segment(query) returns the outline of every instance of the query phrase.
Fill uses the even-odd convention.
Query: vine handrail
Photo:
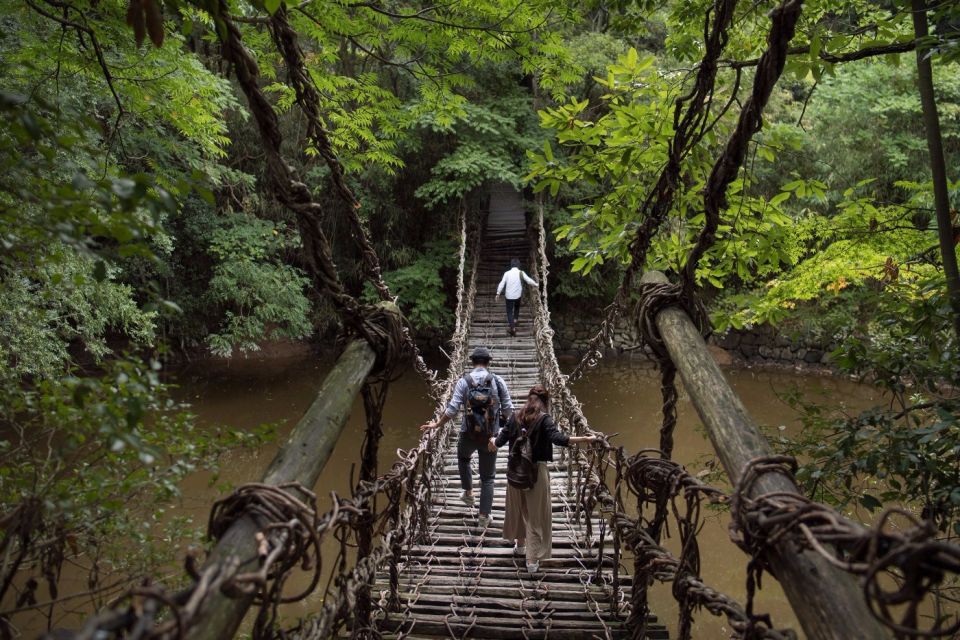
[[[800,496],[783,459],[769,457],[769,449],[713,361],[696,326],[681,308],[663,304],[645,306],[651,311],[637,322],[658,327],[672,362],[676,365],[720,455],[727,469],[737,488],[731,496],[704,484],[678,464],[663,457],[663,450],[644,450],[631,457],[605,440],[591,452],[573,452],[574,461],[581,469],[580,502],[588,520],[595,509],[609,517],[615,540],[634,553],[634,581],[629,613],[633,638],[643,638],[648,610],[647,587],[652,581],[669,582],[680,605],[679,638],[690,638],[693,613],[699,607],[726,618],[739,637],[778,640],[796,637],[791,630],[775,628],[768,616],[753,612],[753,597],[763,570],[772,570],[786,590],[809,638],[888,637],[945,637],[960,631],[960,619],[950,625],[937,620],[927,629],[918,629],[918,603],[949,573],[960,573],[960,546],[936,541],[932,527],[909,518],[905,532],[887,531],[888,514],[871,530],[854,524],[830,508]],[[747,602],[745,606],[706,585],[700,576],[700,559],[696,536],[701,524],[701,502],[732,504],[731,538],[748,554]],[[551,391],[559,423],[579,434],[603,435],[591,429],[558,364],[553,350],[546,291],[536,301],[535,317],[538,353],[544,382]],[[540,278],[545,280],[548,271],[542,206],[538,206],[536,259]],[[681,556],[675,557],[660,544],[659,535],[668,517],[680,538]],[[885,591],[878,574],[893,569],[903,578],[900,587]],[[717,433],[710,427],[721,413],[736,423]],[[627,512],[623,494],[636,499],[636,517]],[[894,619],[894,606],[906,606],[900,620]],[[643,284],[666,281],[647,274]],[[858,589],[846,573],[863,578]]]

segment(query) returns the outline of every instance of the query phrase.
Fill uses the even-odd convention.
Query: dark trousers
[[[489,515],[491,512],[494,493],[494,482],[496,470],[496,453],[488,450],[488,442],[472,440],[466,433],[460,433],[457,449],[458,469],[462,488],[466,491],[472,490],[472,471],[470,467],[470,460],[474,451],[478,453],[479,471],[481,486],[479,508],[479,513]]]
[[[515,299],[506,298],[506,310],[508,325],[512,328],[514,327],[515,323],[519,321],[519,315],[521,302],[521,298]]]

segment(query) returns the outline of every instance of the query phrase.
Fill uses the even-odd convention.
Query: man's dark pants
[[[511,329],[515,327],[515,323],[519,320],[519,315],[521,299],[512,299],[506,298],[506,311],[508,324]]]
[[[478,453],[479,471],[481,486],[479,509],[479,513],[490,515],[494,494],[494,483],[496,468],[496,452],[488,451],[488,441],[473,440],[468,434],[461,432],[459,438],[457,447],[458,469],[463,490],[468,491],[472,490],[472,472],[470,466],[470,459],[474,451]]]

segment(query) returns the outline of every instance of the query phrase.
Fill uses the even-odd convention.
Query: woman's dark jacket
[[[548,413],[532,435],[532,453],[534,462],[553,462],[553,445],[565,447],[569,446],[569,436],[558,429],[552,417]],[[519,434],[519,421],[516,411],[509,419],[505,427],[500,430],[495,441],[496,446],[500,447],[509,442],[511,446]]]

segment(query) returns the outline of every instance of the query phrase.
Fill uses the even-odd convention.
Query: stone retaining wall
[[[829,355],[838,345],[831,342],[826,342],[813,336],[797,336],[780,332],[773,328],[765,325],[751,330],[729,330],[726,334],[711,337],[712,343],[747,361],[768,361],[787,364],[829,365]]]

